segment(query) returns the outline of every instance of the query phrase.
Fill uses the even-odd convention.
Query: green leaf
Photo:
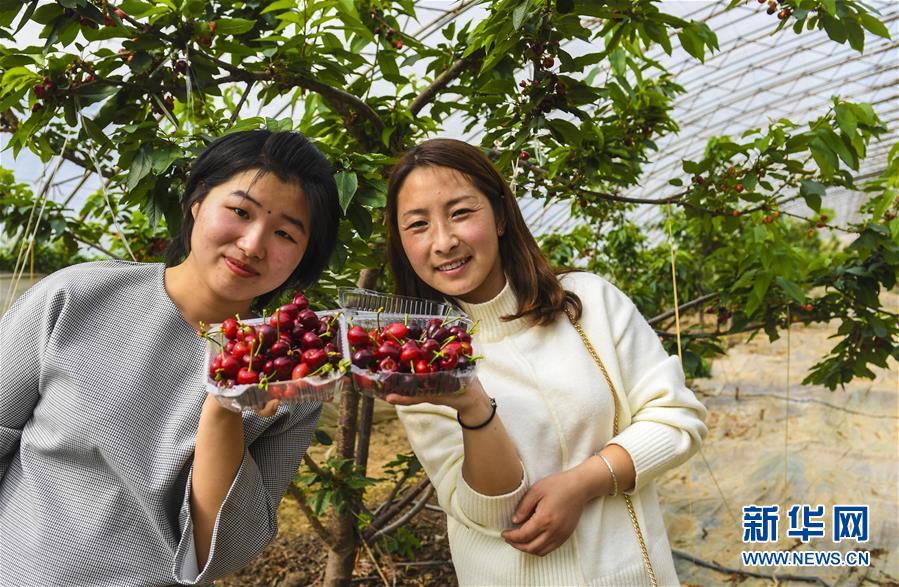
[[[217,25],[216,34],[231,35],[238,35],[246,32],[250,30],[255,26],[256,22],[255,20],[244,19],[240,18],[223,18],[215,21]]]
[[[830,38],[838,43],[842,44],[846,41],[847,35],[842,22],[830,16],[826,13],[820,13],[820,21],[823,26],[825,31]]]
[[[826,189],[824,185],[814,180],[802,180],[800,187],[800,195],[804,198],[806,202],[816,213],[820,213],[822,198],[825,194]]]
[[[819,168],[823,176],[827,178],[832,177],[839,165],[837,155],[819,138],[815,138],[810,142],[809,147],[812,153],[813,157]]]
[[[582,142],[582,136],[579,128],[569,121],[562,119],[554,119],[546,121],[548,126],[561,144],[568,146],[580,146]]]
[[[626,60],[626,53],[622,48],[618,47],[609,55],[609,60],[616,75],[622,76],[625,74]]]
[[[343,212],[346,213],[347,209],[353,198],[358,188],[358,179],[354,172],[341,171],[335,174],[335,180],[337,185],[340,205]]]
[[[134,189],[140,181],[151,171],[152,167],[151,146],[146,143],[140,147],[131,164],[127,178],[126,186],[128,190]]]
[[[525,18],[530,7],[531,0],[527,0],[527,1],[519,5],[513,10],[512,17],[512,25],[514,30],[518,30],[521,26]]]
[[[369,212],[361,205],[357,202],[353,202],[346,211],[346,215],[362,240],[366,240],[371,236],[373,228],[373,221]]]
[[[112,146],[110,141],[93,119],[83,115],[81,121],[85,131],[85,133],[99,145],[103,147],[110,147]]]
[[[31,18],[35,11],[38,5],[39,0],[32,0],[22,17],[13,34],[17,34]],[[57,6],[60,12],[62,12],[62,8]]]
[[[677,34],[683,48],[692,56],[702,62],[704,62],[704,56],[705,46],[701,39],[692,30],[686,29]]]
[[[844,19],[843,22],[849,43],[852,48],[861,53],[864,49],[865,36],[863,28],[857,22],[848,19]]]
[[[795,283],[781,276],[776,276],[775,281],[782,290],[795,301],[799,303],[805,303],[806,297],[802,289]]]
[[[110,84],[102,83],[94,83],[77,89],[77,95],[82,105],[90,104],[104,100],[116,94],[119,90],[119,88]]]
[[[836,0],[820,0],[822,5],[828,14],[832,16],[836,16]]]
[[[265,14],[270,12],[286,10],[295,8],[297,4],[296,0],[278,0],[267,5],[259,14]]]
[[[867,12],[860,12],[859,19],[862,26],[870,32],[883,38],[890,39],[891,37],[890,33],[885,24],[874,16]],[[828,0],[832,2],[833,0]]]
[[[400,71],[395,58],[396,54],[391,51],[386,51],[382,49],[378,53],[377,58],[377,62],[384,79],[395,84],[403,84],[407,82],[407,79],[401,75]]]
[[[562,14],[566,14],[570,13],[574,11],[574,0],[557,0],[556,5],[556,9],[558,13]]]

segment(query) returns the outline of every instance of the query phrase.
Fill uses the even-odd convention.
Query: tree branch
[[[678,312],[682,312],[697,305],[700,305],[709,300],[716,298],[720,296],[720,292],[714,292],[686,302],[678,307]],[[674,308],[647,320],[650,325],[654,325],[675,315]]]
[[[813,577],[789,574],[768,574],[726,567],[713,562],[706,561],[682,551],[672,549],[672,554],[676,557],[693,563],[697,565],[723,573],[773,580],[776,584],[782,581],[794,581],[820,584],[826,587],[830,587],[828,583],[818,577]]]
[[[430,480],[425,476],[417,485],[408,492],[396,503],[384,509],[382,513],[374,517],[363,535],[366,540],[370,540],[374,533],[378,531],[383,524],[387,523],[391,520],[420,494],[424,490],[430,485]]]
[[[753,331],[764,327],[763,323],[757,323],[745,326],[737,330],[709,332],[697,332],[693,333],[688,331],[682,331],[681,336],[685,338],[692,338],[696,339],[705,338],[717,338],[725,336],[731,336],[737,334]],[[676,337],[678,333],[659,330],[655,330],[656,334],[661,337],[670,338]]]
[[[293,497],[309,521],[318,536],[329,548],[333,548],[334,541],[332,536],[328,531],[321,523],[311,509],[307,502],[304,493],[291,482],[287,489],[288,493]]]
[[[113,259],[122,260],[121,258],[105,248],[100,245],[99,244],[87,241],[73,234],[73,239],[85,245],[98,250]]]
[[[433,486],[428,486],[424,494],[418,502],[405,514],[389,525],[377,531],[373,534],[372,539],[376,539],[393,531],[409,521],[422,510],[430,499],[434,492]]]
[[[213,80],[213,83],[220,84],[229,81],[273,80],[282,85],[295,85],[319,93],[336,109],[342,112],[349,108],[357,111],[373,124],[379,137],[385,125],[379,115],[366,103],[354,95],[309,77],[299,74],[288,75],[275,79],[272,72],[250,72],[204,52],[198,49],[192,49],[189,54],[203,59],[232,74],[232,76]],[[126,14],[122,18],[134,26],[175,46],[180,46],[178,39],[151,26],[143,24]]]
[[[480,61],[483,55],[483,51],[479,50],[466,57],[455,62],[444,72],[435,79],[420,95],[415,98],[410,106],[410,111],[415,117],[420,110],[434,99],[439,92],[455,79],[461,75],[467,68]]]
[[[255,80],[251,80],[247,82],[247,86],[233,112],[231,118],[229,122],[229,126],[233,125],[236,120],[238,116],[240,111],[248,98],[252,87]]]
[[[308,454],[309,453],[304,453],[303,458],[304,463],[315,473],[318,477],[323,478],[325,475],[324,471],[317,464]]]

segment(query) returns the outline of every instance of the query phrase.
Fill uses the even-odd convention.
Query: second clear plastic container
[[[424,327],[427,321],[435,317],[463,325],[468,330],[473,322],[450,303],[396,295],[359,288],[343,288],[339,290],[339,305],[348,312],[346,318],[342,323],[345,349],[351,358],[353,351],[345,337],[349,325],[358,325],[368,330],[395,322],[416,323]],[[431,373],[394,372],[390,373],[376,372],[351,364],[351,371],[354,388],[359,392],[383,398],[391,392],[406,395],[443,394],[458,393],[466,387],[475,375],[475,366]]]

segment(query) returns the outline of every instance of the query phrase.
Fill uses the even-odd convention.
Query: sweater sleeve
[[[0,379],[0,483],[18,448],[23,428],[29,420],[40,397],[39,384],[43,357],[57,318],[65,304],[66,295],[63,290],[53,287],[51,280],[45,279],[23,294],[0,319],[0,372],[4,373]]]
[[[462,474],[464,455],[462,432],[456,420],[455,410],[446,406],[423,403],[411,406],[397,406],[397,411],[411,446],[435,488],[439,503],[446,513],[468,528],[493,536],[499,536],[500,532],[513,526],[511,518],[528,488],[527,472],[524,472],[522,480],[518,487],[510,493],[493,496],[481,494],[469,486]]]
[[[666,353],[657,335],[629,298],[611,284],[605,284],[605,307],[611,326],[623,389],[618,391],[626,397],[631,415],[631,424],[608,442],[624,447],[632,458],[636,471],[635,492],[662,473],[684,462],[698,450],[707,432],[705,422],[706,410],[686,384],[680,360]]]
[[[294,406],[281,406],[272,425],[246,449],[240,467],[220,509],[214,526],[209,556],[204,568],[197,570],[190,504],[192,468],[188,477],[179,516],[180,540],[176,550],[173,572],[180,584],[193,585],[206,584],[243,568],[259,555],[277,534],[277,510],[282,497],[292,479],[309,444],[321,411],[321,403],[307,403]]]

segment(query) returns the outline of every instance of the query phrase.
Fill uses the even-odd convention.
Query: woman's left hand
[[[547,476],[531,486],[519,505],[512,519],[515,524],[523,524],[518,528],[506,530],[501,534],[507,543],[521,551],[539,556],[545,556],[563,544],[571,535],[579,522],[587,497],[576,471],[570,470]]]

